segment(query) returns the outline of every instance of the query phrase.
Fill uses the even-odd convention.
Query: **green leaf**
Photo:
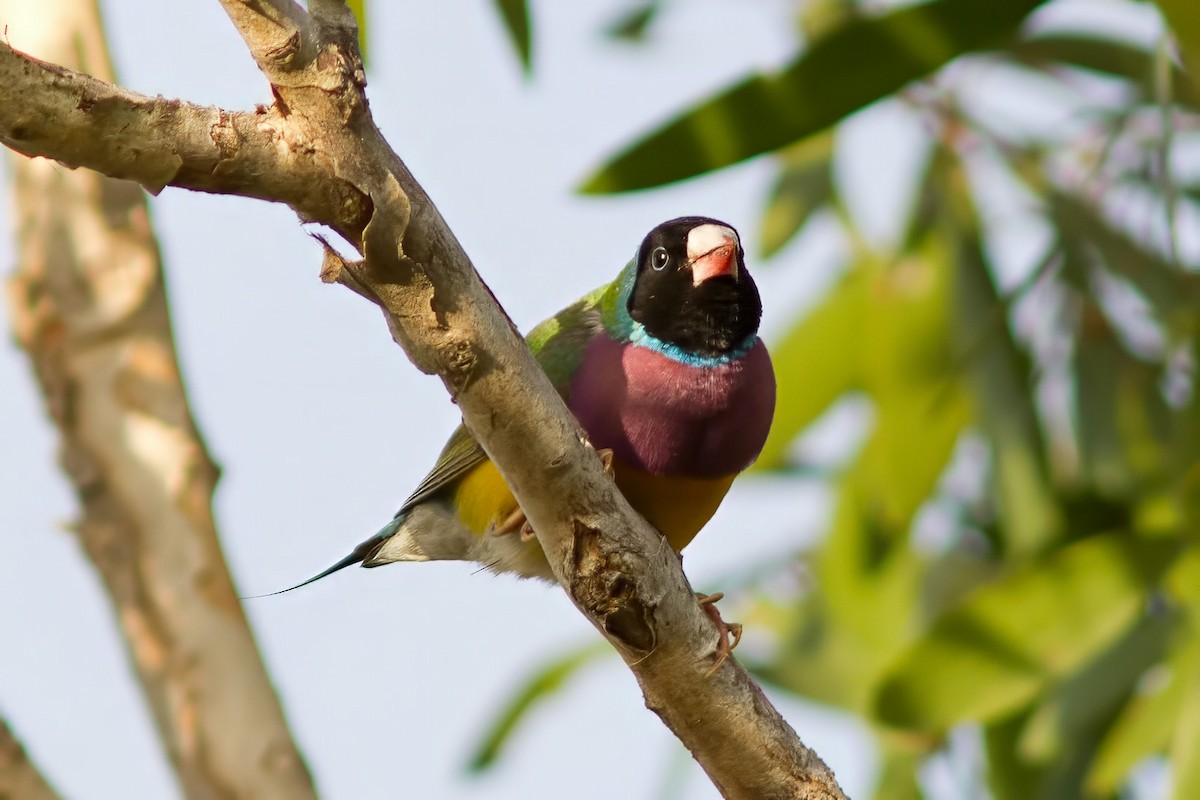
[[[527,0],[494,0],[496,8],[500,15],[509,39],[520,61],[524,74],[529,75],[532,71],[532,38],[530,13]]]
[[[968,596],[962,605],[946,614],[898,660],[881,684],[874,706],[883,722],[902,728],[939,731],[965,720],[987,721],[1009,713],[1032,700],[1050,681],[1071,672],[1112,643],[1143,613],[1148,592],[1177,551],[1174,541],[1135,538],[1123,532],[1087,538],[1019,569]]]
[[[964,200],[969,202],[970,197],[965,184],[958,186],[952,185],[948,179],[956,171],[957,155],[944,147],[931,146],[922,156],[924,161],[920,176],[914,183],[914,188],[910,198],[910,204],[905,213],[906,219],[900,243],[900,252],[911,252],[919,249],[931,232],[939,227],[945,216],[947,203],[957,204]]]
[[[988,437],[993,451],[994,495],[999,498],[1004,546],[1014,555],[1038,552],[1059,533],[1062,515],[1050,487],[1049,471],[1045,459],[1046,449],[1033,400],[1033,369],[1029,358],[1017,343],[1009,326],[1007,305],[997,294],[970,203],[966,198],[955,208],[968,219],[958,229],[957,262],[958,266],[958,340],[963,343],[965,367],[973,383],[983,429]]]
[[[1022,732],[1029,724],[1029,714],[1022,713],[1015,716],[992,722],[985,727],[988,779],[988,794],[995,800],[1062,800],[1069,798],[1080,800],[1082,796],[1079,789],[1084,774],[1102,734],[1106,719],[1102,717],[1079,731],[1054,760],[1047,762],[1030,761],[1019,752],[1019,742]]]
[[[763,259],[770,258],[786,245],[804,226],[814,213],[830,200],[834,191],[832,168],[834,138],[831,130],[820,135],[811,137],[781,153],[782,164],[771,191],[763,217],[761,238]]]
[[[771,347],[777,382],[777,405],[770,435],[754,468],[773,469],[785,466],[786,453],[796,436],[823,413],[832,403],[853,387],[857,373],[859,340],[866,294],[870,284],[865,269],[852,269],[830,292],[825,299],[776,344]]]
[[[958,367],[951,328],[952,264],[942,238],[928,234],[920,249],[875,272],[862,325],[860,364],[862,388],[874,399],[877,425],[861,456],[859,473],[880,521],[895,533],[905,533],[913,515],[932,493],[965,426],[972,420],[972,409]]]
[[[893,533],[903,532],[915,511],[929,497],[971,415],[970,403],[957,366],[950,326],[950,260],[938,238],[928,235],[921,251],[885,265],[868,256],[850,272],[825,300],[772,350],[779,383],[776,416],[771,434],[758,463],[760,468],[779,468],[793,439],[845,392],[856,387],[868,391],[876,406],[876,426],[855,472],[883,526]]]
[[[919,772],[925,753],[910,747],[904,747],[901,743],[890,741],[891,737],[883,737],[882,746],[882,762],[872,800],[923,800],[924,796],[919,783]]]
[[[857,18],[818,39],[783,71],[772,75],[752,75],[688,111],[624,150],[583,183],[581,192],[599,194],[650,188],[702,174],[777,149],[833,125],[858,110],[880,100],[964,54],[989,48],[1009,40],[1039,0],[933,0],[870,17]]]
[[[1167,403],[1162,390],[1162,368],[1157,364],[1144,362],[1123,352],[1117,414],[1117,422],[1125,444],[1124,456],[1132,473],[1142,486],[1161,486],[1164,474],[1168,472],[1172,456],[1171,449],[1181,439],[1174,425],[1174,412]],[[1139,499],[1146,508],[1157,503],[1164,511],[1174,506],[1176,516],[1180,512],[1167,491],[1160,501],[1152,491],[1144,491]],[[1171,528],[1173,524],[1159,524],[1159,529]]]
[[[1061,192],[1050,192],[1045,199],[1060,235],[1073,247],[1084,249],[1102,262],[1115,274],[1127,280],[1161,313],[1168,317],[1191,313],[1200,300],[1200,277],[1182,271],[1164,257],[1113,224],[1100,211],[1081,199]]]
[[[1172,708],[1178,711],[1169,749],[1173,770],[1174,785],[1172,796],[1173,800],[1192,800],[1200,795],[1200,548],[1193,544],[1173,566],[1167,575],[1166,582],[1170,596],[1186,609],[1188,625],[1177,652],[1169,663],[1179,696]]]
[[[961,164],[938,149],[931,155],[931,171],[936,183],[943,184],[941,203],[924,200],[915,217],[933,215],[955,246],[957,303],[956,336],[965,373],[969,376],[978,407],[976,411],[993,453],[991,494],[999,501],[1000,533],[997,542],[1009,556],[1024,556],[1041,551],[1061,532],[1061,511],[1052,490],[1042,432],[1034,402],[1033,368],[1030,359],[1016,340],[1009,325],[1009,301],[999,295],[992,278],[993,270],[983,243],[981,227]]]
[[[1017,751],[1017,742],[1025,721],[1025,714],[989,723],[983,730],[987,766],[988,794],[994,800],[1035,800],[1037,796],[1040,772],[1022,760]]]
[[[347,5],[354,15],[357,21],[358,27],[358,40],[361,59],[364,67],[368,66],[368,44],[366,6],[366,0],[347,0]]]
[[[508,703],[487,727],[486,731],[468,764],[469,771],[479,773],[493,766],[505,746],[518,726],[536,705],[554,695],[582,668],[604,656],[613,652],[606,642],[590,642],[586,645],[571,651],[546,664],[529,677]]]
[[[851,475],[843,484],[829,541],[823,549],[814,571],[827,609],[836,626],[858,637],[864,646],[875,655],[866,661],[876,668],[908,642],[912,632],[923,564],[912,550],[882,526],[873,497],[863,492],[860,482]]]
[[[1133,489],[1132,478],[1125,452],[1125,444],[1119,428],[1120,403],[1124,398],[1121,391],[1123,366],[1128,356],[1115,340],[1113,332],[1098,306],[1090,302],[1085,304],[1082,325],[1074,355],[1077,386],[1075,409],[1077,417],[1081,465],[1092,485],[1104,496],[1124,497]]]
[[[1178,719],[1190,665],[1193,661],[1195,645],[1180,637],[1166,662],[1141,681],[1137,690],[1112,722],[1101,743],[1085,778],[1084,786],[1089,794],[1097,796],[1114,795],[1125,782],[1130,771],[1142,760],[1166,749]]]
[[[1200,796],[1200,619],[1192,618],[1191,641],[1187,644],[1180,674],[1183,689],[1178,718],[1172,739],[1170,749],[1173,777],[1172,800],[1194,800]]]
[[[1009,50],[1009,54],[1020,62],[1037,67],[1064,65],[1125,79],[1141,87],[1145,98],[1154,99],[1155,55],[1129,42],[1083,33],[1050,33],[1017,42]],[[1186,72],[1173,65],[1170,70],[1171,84],[1175,100],[1192,107],[1200,107],[1200,86],[1193,85]]]
[[[812,41],[822,38],[828,33],[856,19],[861,13],[859,0],[807,0],[797,8],[796,20],[803,39]]]
[[[1179,626],[1179,615],[1163,613],[1145,617],[1112,647],[1050,690],[1029,717],[1021,733],[1018,748],[1023,758],[1034,763],[1049,764],[1064,758],[1074,744],[1095,728],[1108,729],[1109,720],[1127,701],[1143,674],[1164,656],[1173,633]]]
[[[1194,0],[1156,0],[1158,5],[1168,25],[1174,34],[1183,55],[1183,59],[1195,84],[1200,87],[1200,12]]]
[[[650,25],[661,10],[661,0],[652,0],[635,7],[622,14],[606,28],[605,33],[609,38],[633,42],[640,42],[645,40]]]
[[[766,661],[752,664],[753,672],[765,681],[821,703],[855,712],[864,708],[880,666],[871,662],[874,653],[854,634],[837,626],[822,598],[817,593],[806,597],[792,608],[789,622],[781,632],[781,646]]]
[[[1177,603],[1189,609],[1194,616],[1200,619],[1200,546],[1193,544],[1181,556],[1167,574],[1165,583],[1170,597]]]
[[[911,638],[922,573],[922,561],[907,544],[881,532],[870,515],[871,505],[852,481],[843,483],[827,542],[816,556],[813,572],[818,588],[793,608],[779,635],[780,646],[770,662],[756,668],[764,678],[815,700],[864,714],[880,673]]]
[[[756,466],[760,469],[783,468],[787,451],[797,436],[848,390],[861,388],[871,393],[879,412],[870,465],[864,474],[877,495],[887,499],[889,518],[901,526],[930,491],[970,413],[956,373],[949,327],[949,263],[935,244],[929,244],[923,252],[888,266],[867,255],[842,278],[829,295],[771,350],[778,380],[778,401],[771,433]]]
[[[951,549],[933,558],[928,562],[921,584],[921,620],[923,625],[939,617],[963,601],[964,597],[982,585],[994,579],[1002,570],[994,553],[980,552],[980,547],[960,546]]]

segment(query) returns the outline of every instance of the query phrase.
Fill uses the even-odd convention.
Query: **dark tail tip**
[[[363,559],[363,555],[359,551],[359,547],[356,550],[327,569],[312,577],[298,584],[274,592],[239,598],[243,600],[259,599],[283,594],[301,588],[328,576],[345,568],[360,563]]]
[[[360,544],[348,555],[325,570],[302,582],[290,587],[269,593],[239,598],[243,600],[248,600],[274,596],[290,592],[308,585],[350,566],[361,563],[374,557],[385,541],[396,533],[403,521],[403,515],[398,515],[376,534]]]

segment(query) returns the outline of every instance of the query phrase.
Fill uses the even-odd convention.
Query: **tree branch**
[[[0,43],[0,79],[6,101],[0,105],[0,143],[24,155],[51,157],[70,167],[89,167],[112,177],[136,181],[155,195],[168,185],[199,191],[232,194],[286,203],[305,220],[340,221],[332,227],[351,240],[365,225],[370,213],[370,200],[354,188],[334,179],[327,167],[306,152],[304,142],[288,140],[294,126],[287,125],[277,109],[261,107],[251,112],[231,112],[158,97],[147,97],[86,75],[18,53],[5,43]]]
[[[59,795],[42,775],[35,764],[28,758],[20,743],[15,737],[4,719],[0,716],[0,798],[12,798],[12,800],[58,800]]]
[[[191,798],[314,798],[311,778],[291,738],[220,552],[210,505],[218,474],[191,419],[176,360],[158,254],[143,193],[137,185],[87,172],[67,173],[48,162],[14,158],[19,267],[10,282],[9,305],[17,341],[26,349],[60,436],[60,459],[76,489],[84,512],[75,532],[108,591],[127,650],[184,793]],[[130,106],[128,93],[70,71],[26,59],[28,77],[39,76],[48,88],[39,104],[31,93],[14,103],[5,94],[0,117],[19,117],[18,128],[54,135],[55,117],[40,119],[38,113],[63,113],[66,138],[77,146],[75,163],[112,157],[113,172],[137,171],[163,179],[155,160],[138,154],[179,152],[190,147],[189,134],[165,100]],[[94,0],[42,0],[20,3],[0,1],[0,9],[14,36],[53,56],[110,71]],[[124,134],[114,126],[105,139],[109,151],[97,146],[87,121],[99,118],[108,126],[130,123]],[[54,104],[78,87],[96,103]],[[213,171],[246,189],[254,175]],[[265,176],[263,185],[280,186],[276,176]],[[222,112],[199,109],[214,120]]]
[[[436,208],[376,128],[368,110],[353,18],[339,1],[311,0],[312,17],[287,0],[221,0],[272,87],[284,142],[305,144],[305,156],[328,170],[322,181],[348,185],[371,201],[368,221],[337,208],[324,218],[300,213],[336,228],[359,246],[365,260],[352,264],[328,258],[324,276],[354,284],[382,308],[392,334],[420,370],[440,375],[470,428],[502,472],[532,524],[558,578],[574,602],[617,648],[641,684],[647,703],[682,740],[727,798],[842,798],[832,773],[799,739],[741,667],[731,660],[710,676],[718,633],[698,607],[675,554],[620,495],[578,426],[489,292]],[[40,149],[41,154],[76,164],[73,136],[63,136],[60,149]],[[79,115],[67,114],[53,123],[81,130]],[[11,139],[11,130],[0,116],[0,139]],[[28,77],[22,91],[40,91]],[[267,197],[298,207],[286,196]],[[230,184],[229,193],[247,193]]]

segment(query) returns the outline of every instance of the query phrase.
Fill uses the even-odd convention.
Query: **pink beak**
[[[737,276],[737,266],[736,251],[739,243],[735,232],[727,227],[710,223],[696,227],[689,232],[687,242],[687,256],[692,269],[693,285],[697,286],[710,278],[725,275]]]

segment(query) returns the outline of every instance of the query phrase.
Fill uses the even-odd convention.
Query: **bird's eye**
[[[651,254],[651,265],[654,270],[659,271],[663,270],[670,263],[670,257],[665,248],[661,247],[657,247]]]

